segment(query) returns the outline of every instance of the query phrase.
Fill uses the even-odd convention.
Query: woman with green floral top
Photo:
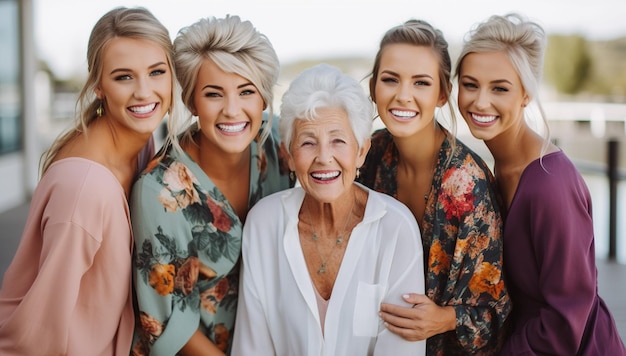
[[[373,133],[371,147],[358,181],[373,189],[393,196],[409,207],[418,222],[424,251],[426,294],[407,293],[404,300],[413,304],[412,308],[388,304],[381,305],[381,317],[390,331],[410,340],[427,340],[427,355],[494,354],[501,345],[504,322],[511,308],[502,273],[502,222],[492,175],[488,167],[479,156],[458,140],[435,119],[435,110],[447,104],[451,89],[450,75],[451,63],[447,43],[440,32],[424,21],[411,20],[389,30],[381,41],[370,81],[370,95],[386,128]],[[449,111],[454,124],[454,111]]]
[[[178,138],[172,124],[167,143],[135,184],[131,200],[131,208],[135,242],[134,274],[139,316],[133,350],[134,355],[156,354],[167,355],[222,355],[229,354],[237,306],[242,227],[248,211],[260,198],[291,186],[287,168],[281,167],[278,136],[272,134],[273,115],[272,111],[273,91],[279,72],[279,62],[270,42],[247,21],[242,21],[235,15],[219,19],[205,18],[181,30],[174,42],[176,75],[182,88],[182,100],[196,120]],[[263,119],[263,110],[269,107],[267,119]]]

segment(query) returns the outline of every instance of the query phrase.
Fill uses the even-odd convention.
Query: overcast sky
[[[520,1],[496,0],[277,0],[135,0],[128,1],[107,0],[34,0],[36,47],[40,57],[48,63],[57,76],[63,78],[77,73],[84,74],[86,70],[86,44],[92,27],[101,15],[116,6],[143,6],[149,9],[169,30],[173,39],[180,28],[188,25],[203,17],[213,16],[222,17],[227,14],[239,15],[242,19],[251,21],[273,44],[282,63],[303,59],[320,59],[328,56],[349,55],[374,55],[380,38],[387,29],[411,18],[424,19],[442,30],[450,43],[461,43],[464,35],[472,26],[493,14],[504,14],[511,11],[519,12],[543,25],[549,33],[576,33],[584,35],[591,39],[610,39],[626,35],[626,0],[524,0]]]

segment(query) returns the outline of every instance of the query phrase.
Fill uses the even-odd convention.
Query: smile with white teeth
[[[472,113],[472,118],[476,121],[482,123],[488,123],[493,121],[496,120],[497,116],[493,115],[479,115]]]
[[[135,113],[140,114],[145,114],[150,112],[154,110],[157,104],[155,103],[153,103],[148,105],[142,106],[135,106],[129,107],[129,110]]]
[[[227,132],[239,132],[241,131],[246,127],[247,123],[242,123],[238,124],[231,125],[227,124],[217,124],[218,129]]]
[[[416,112],[412,111],[411,111],[392,110],[390,112],[395,116],[406,118],[413,117],[417,115]]]
[[[339,176],[340,172],[338,171],[333,171],[335,172],[319,173],[311,173],[311,176],[316,179],[321,180],[330,180],[335,178]]]

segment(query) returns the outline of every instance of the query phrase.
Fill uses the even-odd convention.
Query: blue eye
[[[159,69],[152,71],[150,74],[150,76],[156,76],[161,75],[166,73],[166,70],[160,69]]]
[[[115,77],[114,79],[117,81],[128,80],[132,79],[132,76],[127,74],[123,75],[120,75]]]

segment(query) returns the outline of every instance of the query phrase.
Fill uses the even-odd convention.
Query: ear
[[[368,153],[371,146],[371,139],[367,138],[359,149],[357,155],[357,163],[356,165],[359,169],[364,163]]]
[[[445,88],[441,88],[439,96],[437,103],[437,106],[440,107],[444,106],[448,101],[449,99],[452,87],[452,83],[448,82],[447,83],[447,87]]]
[[[94,91],[96,95],[97,99],[102,100],[103,98],[103,96],[101,88],[98,85],[94,90]]]
[[[526,93],[525,95],[524,93],[523,105],[521,106],[526,107],[528,105],[531,100],[530,96]]]
[[[375,92],[375,81],[374,77],[371,77],[369,81],[369,83],[370,97],[373,103],[376,103]]]

